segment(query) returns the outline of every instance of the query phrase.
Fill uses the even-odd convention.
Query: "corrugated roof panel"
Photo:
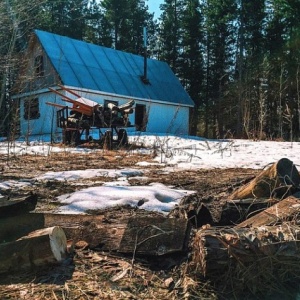
[[[195,105],[177,78],[166,63],[151,59],[147,59],[147,74],[150,84],[146,84],[142,82],[141,78],[144,74],[144,57],[95,45],[42,31],[36,30],[37,35],[46,52],[63,81],[63,83],[68,85],[111,93],[120,94],[126,96],[157,100],[174,103],[179,103],[189,105]]]

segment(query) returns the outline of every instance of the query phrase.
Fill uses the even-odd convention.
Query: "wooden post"
[[[240,188],[236,191],[231,194],[230,199],[264,198],[271,197],[282,198],[292,194],[299,188],[300,180],[300,176],[298,171],[292,161],[286,158],[279,159],[279,161],[263,171],[247,185]]]

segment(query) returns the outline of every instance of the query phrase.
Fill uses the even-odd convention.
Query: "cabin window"
[[[44,60],[42,55],[37,55],[39,56],[35,57],[34,68],[35,66],[35,74],[37,77],[41,77],[44,76]]]
[[[24,119],[26,120],[37,119],[40,117],[39,106],[39,102],[38,98],[29,98],[24,100]]]

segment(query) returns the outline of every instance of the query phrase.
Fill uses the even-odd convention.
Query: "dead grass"
[[[218,288],[189,268],[188,257],[179,265],[167,268],[168,262],[164,261],[163,267],[157,269],[158,261],[155,270],[146,259],[136,258],[132,265],[132,257],[122,257],[114,256],[110,253],[104,253],[87,249],[75,249],[74,256],[60,265],[50,266],[46,268],[0,275],[0,299],[61,300],[89,299],[98,300],[123,300],[128,299],[179,300],[205,299],[210,300],[223,299]],[[140,161],[152,161],[151,155],[142,155],[130,150],[109,151],[105,150],[97,150],[88,154],[73,154],[68,152],[52,153],[48,156],[31,155],[0,157],[0,180],[31,180],[37,176],[49,171],[61,171],[94,168],[120,168],[129,167],[140,168],[135,164]],[[179,188],[196,190],[198,199],[213,206],[218,207],[218,195],[230,190],[240,182],[254,175],[258,171],[241,169],[213,170],[193,170],[170,173],[164,173],[161,166],[151,166],[144,170],[147,178],[142,184],[149,184],[153,182],[159,182]],[[105,178],[97,178],[76,182],[49,182],[37,183],[32,187],[17,190],[13,188],[0,192],[5,195],[26,193],[32,191],[38,194],[39,203],[37,210],[42,211],[51,211],[56,205],[55,198],[60,195],[86,187],[98,185],[109,179]],[[133,185],[138,185],[142,183],[133,178],[129,181]]]

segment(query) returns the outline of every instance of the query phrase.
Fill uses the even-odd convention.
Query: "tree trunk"
[[[292,266],[293,271],[300,273],[300,255],[299,251],[300,243],[300,227],[296,225],[285,224],[280,226],[265,226],[254,228],[220,228],[214,227],[201,229],[196,234],[192,244],[193,252],[192,266],[203,275],[212,278],[219,278],[224,274],[228,275],[229,270],[233,278],[244,276],[243,280],[249,280],[246,274],[251,275],[246,270],[254,269],[257,275],[261,272],[273,274],[274,268],[279,267],[283,275]]]
[[[236,191],[231,194],[230,198],[231,200],[236,199],[259,198],[265,198],[270,197],[283,198],[294,193],[298,188],[299,190],[300,178],[299,173],[292,161],[286,158],[279,159],[279,161],[260,173],[258,176],[245,186],[243,186]]]
[[[284,199],[263,211],[257,214],[237,225],[236,227],[242,228],[245,227],[257,227],[265,225],[271,226],[282,223],[284,221],[289,221],[296,220],[299,215],[300,211],[300,199],[293,196],[291,196],[285,199]]]
[[[64,232],[60,227],[57,226],[48,228],[38,230],[16,241],[7,243],[0,244],[0,273],[16,270],[20,268],[29,268],[59,262],[67,257],[67,240]]]

